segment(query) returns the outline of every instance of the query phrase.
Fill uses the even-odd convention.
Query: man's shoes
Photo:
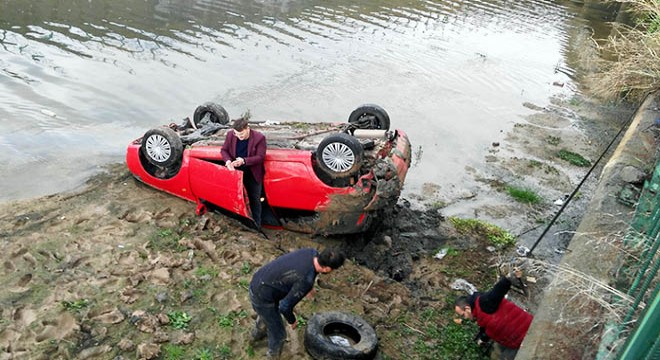
[[[251,343],[255,343],[265,338],[266,338],[267,334],[265,330],[260,330],[255,327],[252,331],[251,334]]]
[[[255,326],[252,330],[251,333],[251,338],[250,342],[253,344],[267,337],[267,332],[265,324],[261,319],[257,319]]]
[[[282,350],[282,348],[278,348],[280,349],[274,351],[270,349],[267,351],[266,355],[266,359],[269,360],[279,360]]]

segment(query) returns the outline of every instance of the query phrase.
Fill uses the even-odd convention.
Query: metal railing
[[[660,161],[656,165],[651,179],[646,181],[640,195],[630,229],[624,240],[625,248],[633,248],[642,249],[636,260],[628,263],[627,268],[629,274],[633,274],[627,294],[633,301],[622,320],[616,327],[616,337],[623,337],[628,334],[623,345],[616,353],[616,359],[660,359],[660,282],[658,278],[658,271],[660,267],[660,256],[658,252],[660,245]]]

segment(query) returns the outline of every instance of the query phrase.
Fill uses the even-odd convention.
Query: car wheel
[[[339,312],[316,313],[308,322],[304,336],[304,344],[307,351],[314,359],[333,360],[352,359],[356,360],[367,359],[373,359],[376,354],[378,346],[378,339],[375,330],[363,319],[356,315]]]
[[[364,104],[353,111],[349,116],[348,122],[360,129],[372,129],[389,130],[390,126],[390,118],[386,111],[380,106],[372,104]]]
[[[195,111],[193,116],[193,120],[195,127],[199,127],[204,124],[201,124],[207,115],[208,113],[209,117],[208,119],[212,123],[218,123],[224,125],[228,124],[229,120],[229,116],[226,110],[221,106],[215,103],[207,102],[202,105],[198,106]]]
[[[360,142],[354,137],[345,133],[337,133],[329,136],[322,140],[317,150],[316,155],[321,169],[333,178],[346,178],[355,175],[360,169],[364,151]]]
[[[146,132],[142,141],[141,150],[149,162],[160,167],[167,167],[172,165],[181,159],[183,152],[183,146],[178,134],[169,128],[164,127],[152,129]]]

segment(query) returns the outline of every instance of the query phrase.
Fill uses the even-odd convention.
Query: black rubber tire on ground
[[[218,123],[224,125],[229,124],[229,116],[227,112],[223,107],[218,104],[211,102],[207,102],[197,107],[193,115],[193,120],[195,127],[199,127],[201,121],[207,113],[210,113],[210,119],[212,123]]]
[[[371,129],[390,130],[390,118],[386,111],[380,106],[373,104],[364,104],[353,111],[349,116],[348,122],[360,129]]]
[[[307,351],[315,360],[340,360],[347,359],[352,360],[373,359],[376,354],[378,347],[378,339],[375,331],[372,326],[363,319],[356,315],[339,312],[326,312],[315,314],[307,323],[304,336],[304,344]],[[338,344],[335,344],[330,337],[331,335],[339,336],[350,339],[350,346]]]
[[[174,164],[181,159],[183,152],[183,146],[181,140],[176,132],[169,128],[165,127],[151,129],[146,132],[142,140],[141,150],[146,159],[152,164],[162,168],[170,166]]]
[[[337,133],[328,136],[321,141],[316,151],[316,156],[320,169],[334,179],[341,179],[348,178],[355,175],[360,169],[363,157],[364,150],[358,139],[346,133]]]

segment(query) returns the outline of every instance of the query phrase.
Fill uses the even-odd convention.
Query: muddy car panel
[[[247,193],[243,185],[243,171],[230,170],[222,164],[213,162],[205,158],[195,157],[192,150],[189,157],[189,179],[191,189],[198,203],[203,203],[208,202],[233,212],[244,217],[251,218],[251,214],[248,203]]]
[[[153,187],[184,199],[192,201],[197,201],[190,188],[189,177],[187,171],[179,171],[172,177],[165,179],[152,175],[143,167],[141,159],[140,142],[140,138],[129,145],[127,151],[126,160],[127,166],[134,176],[140,181]],[[181,164],[181,170],[188,168],[188,157],[185,149]]]

